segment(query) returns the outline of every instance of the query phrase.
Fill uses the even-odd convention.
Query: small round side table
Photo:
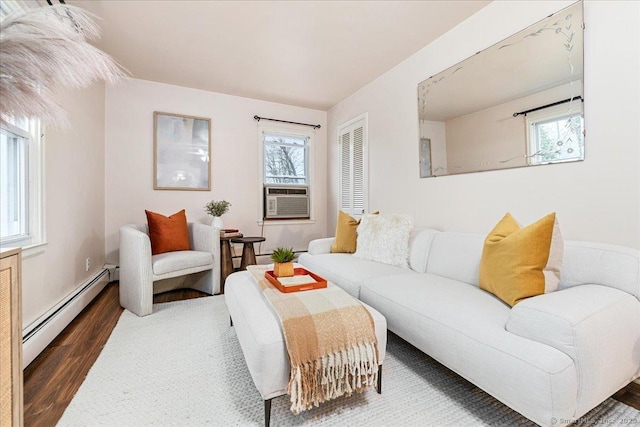
[[[221,294],[224,294],[224,287],[226,279],[230,274],[234,272],[233,262],[232,257],[230,243],[230,237],[226,237],[220,236],[221,254]]]
[[[236,238],[231,238],[231,243],[243,243],[243,249],[240,270],[246,270],[247,265],[255,265],[256,263],[255,253],[253,243],[263,242],[267,239],[263,237],[238,237]]]

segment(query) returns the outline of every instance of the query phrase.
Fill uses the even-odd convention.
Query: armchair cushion
[[[152,268],[153,274],[157,276],[180,270],[190,269],[194,268],[203,267],[211,268],[213,261],[213,257],[210,252],[192,251],[173,251],[169,253],[165,253],[152,256]]]
[[[145,210],[151,243],[152,255],[160,254],[173,251],[190,250],[190,245],[189,234],[185,210],[184,209],[168,217],[160,214]]]

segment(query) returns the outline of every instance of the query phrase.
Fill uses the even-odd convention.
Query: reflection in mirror
[[[418,101],[420,132],[420,176],[435,176],[584,160],[583,82],[583,22],[582,3],[578,2],[436,75],[418,84]],[[426,171],[423,164],[422,144],[429,140],[430,171]]]

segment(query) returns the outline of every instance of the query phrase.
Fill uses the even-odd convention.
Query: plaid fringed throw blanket
[[[370,314],[360,302],[338,287],[333,286],[318,290],[289,293],[282,293],[263,277],[268,266],[248,266],[247,268],[255,279],[280,318],[291,366],[290,377],[287,391],[292,402],[291,411],[297,414],[321,403],[344,395],[349,396],[355,391],[362,392],[366,386],[375,386],[378,375],[378,350],[373,320]]]

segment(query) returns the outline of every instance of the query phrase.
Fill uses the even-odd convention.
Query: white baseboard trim
[[[23,369],[27,367],[97,295],[102,291],[109,281],[109,271],[106,269],[101,269],[91,278],[85,282],[74,292],[23,330]]]

